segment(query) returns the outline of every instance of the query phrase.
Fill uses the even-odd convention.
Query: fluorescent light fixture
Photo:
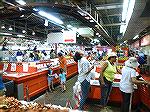
[[[101,35],[98,35],[98,37],[101,37]]]
[[[138,36],[140,35],[137,35],[132,39],[134,40],[140,37]]]
[[[129,1],[130,0],[124,0],[123,5],[122,17],[122,21],[125,21],[128,9]],[[131,0],[131,1],[132,1],[133,0]]]
[[[17,37],[26,37],[23,35],[17,35]]]
[[[5,29],[5,26],[3,25],[2,24],[1,29]]]
[[[11,35],[13,34],[7,33],[0,33],[0,35]]]
[[[10,26],[8,30],[10,30],[10,31],[14,29]]]
[[[34,11],[38,11],[38,9],[34,8],[33,9]]]
[[[90,20],[90,22],[94,22],[94,20]]]
[[[128,25],[130,19],[132,15],[135,3],[135,0],[129,0],[131,1],[128,0],[124,0],[124,4],[125,6],[122,6],[126,8],[127,7],[127,11],[128,12],[124,11],[122,13],[122,21],[126,20],[126,25],[124,26],[121,25],[120,28],[120,32],[123,33],[123,36],[125,32]],[[126,5],[128,4],[128,8]],[[128,1],[128,3],[126,2]],[[124,13],[126,12],[126,14]]]
[[[22,17],[24,17],[24,15],[19,16]]]
[[[68,28],[72,28],[74,26],[68,25],[67,26]]]
[[[94,42],[99,42],[99,40],[98,39],[94,39]]]
[[[125,28],[125,25],[121,25],[120,28],[120,33],[123,33]]]
[[[19,7],[19,9],[20,11],[25,10],[25,9]]]
[[[32,31],[32,35],[35,35],[35,33],[36,32]]]
[[[26,33],[26,31],[24,30],[22,30],[22,33]]]
[[[15,1],[21,5],[25,5],[27,3],[25,1],[21,0],[17,0]]]
[[[63,24],[63,22],[59,19],[50,14],[43,11],[39,11],[38,13],[42,16],[47,18],[59,24]]]
[[[96,33],[96,35],[99,35],[99,33]]]
[[[48,26],[48,20],[45,19],[45,21],[44,25],[47,26]]]

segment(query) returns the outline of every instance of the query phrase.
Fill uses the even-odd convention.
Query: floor
[[[68,80],[67,81],[66,85],[67,89],[63,94],[61,91],[61,90],[60,86],[56,86],[55,89],[56,90],[52,92],[54,93],[47,92],[43,94],[37,98],[32,101],[43,104],[50,104],[59,105],[64,107],[66,106],[66,102],[68,99],[71,103],[71,107],[73,108],[75,104],[75,103],[72,96],[73,96],[72,91],[73,91],[72,88],[77,79],[77,76],[75,76]],[[112,106],[108,106],[111,108],[107,111],[105,111],[101,110],[101,109],[98,104],[98,103],[92,100],[88,101],[87,102],[87,103],[85,107],[87,109],[85,109],[86,111],[95,112],[120,112],[120,107],[114,106],[110,105]]]

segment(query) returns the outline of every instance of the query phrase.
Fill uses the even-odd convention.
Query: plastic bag
[[[75,103],[74,109],[77,109],[79,107],[81,96],[81,84],[78,80],[73,87],[73,96]]]

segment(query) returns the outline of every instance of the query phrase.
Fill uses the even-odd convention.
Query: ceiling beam
[[[116,26],[125,25],[127,23],[115,23],[111,24],[103,24],[102,26],[108,27],[111,26]]]

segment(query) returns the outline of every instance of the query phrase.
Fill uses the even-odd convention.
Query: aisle
[[[44,104],[44,101],[47,105],[48,104],[52,103],[50,104],[60,105],[64,107],[66,106],[66,101],[68,98],[71,102],[72,107],[74,106],[74,102],[72,98],[72,87],[76,81],[77,80],[77,76],[75,76],[68,80],[66,85],[67,89],[66,92],[62,93],[61,90],[60,86],[58,86],[56,87],[54,92],[53,93],[47,92],[47,94],[44,94],[39,97],[33,101],[39,103]],[[91,102],[87,102],[86,108],[87,108],[86,110],[94,112],[100,112],[100,108],[98,104],[97,104],[93,101],[94,102],[89,101]],[[111,106],[111,110],[110,108],[109,111],[106,112],[120,112],[120,109],[117,107]],[[102,112],[104,112],[103,110]],[[95,104],[92,104],[93,103]]]

